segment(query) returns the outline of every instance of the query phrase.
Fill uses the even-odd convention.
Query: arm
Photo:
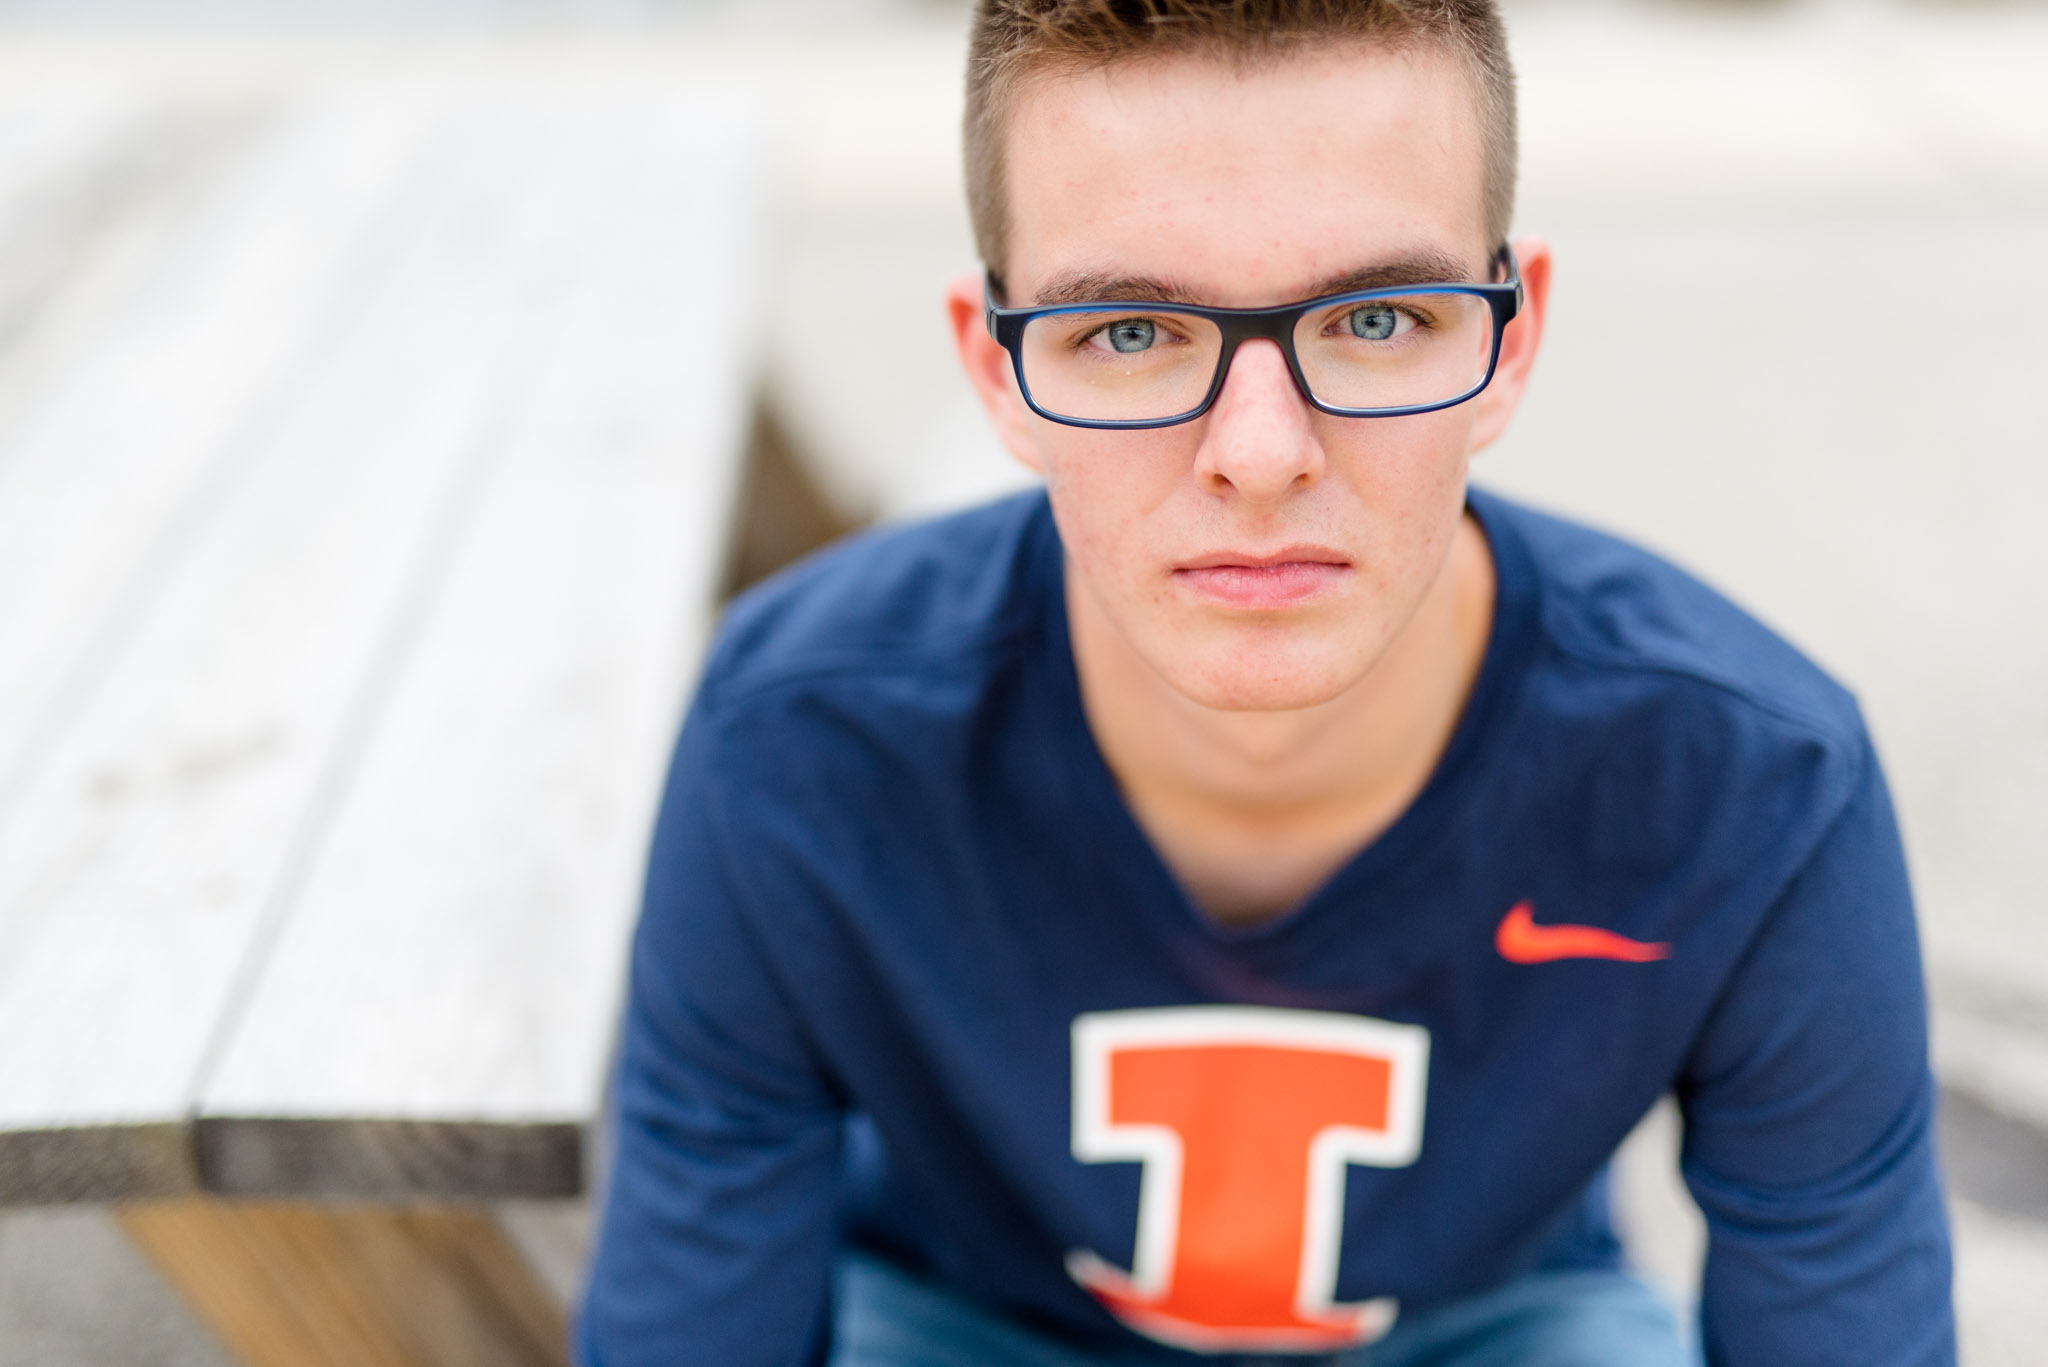
[[[1932,1140],[1934,1086],[1926,1063],[1926,1010],[1910,893],[1890,800],[1868,744],[1861,750],[1862,776],[1816,849],[1767,917],[1697,1042],[1679,1093],[1687,1115],[1684,1174],[1708,1221],[1709,1245],[1702,1300],[1704,1347],[1713,1367],[1840,1364],[1861,1367],[1948,1367],[1955,1362],[1948,1235]]]
[[[594,1262],[574,1336],[581,1367],[792,1367],[822,1361],[829,1335],[828,1307],[842,1124],[841,1104],[797,1024],[761,947],[715,828],[721,802],[701,720],[692,718],[678,747],[651,852],[645,900],[634,946],[629,1000],[616,1085],[617,1147]]]

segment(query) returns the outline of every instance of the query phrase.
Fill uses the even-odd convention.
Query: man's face
[[[1332,418],[1306,404],[1273,342],[1243,344],[1212,410],[1175,428],[1101,432],[1037,418],[1022,405],[1005,354],[979,331],[978,302],[961,285],[952,301],[964,357],[1013,454],[1044,475],[1068,555],[1077,610],[1100,614],[1154,671],[1198,704],[1233,710],[1302,708],[1332,699],[1363,678],[1410,619],[1436,579],[1461,515],[1468,454],[1500,431],[1526,371],[1510,329],[1501,375],[1481,398],[1440,412],[1396,418]],[[1011,231],[1003,282],[1013,306],[1083,292],[1117,298],[1144,281],[1193,302],[1237,308],[1309,298],[1366,269],[1437,259],[1466,281],[1489,279],[1481,179],[1482,138],[1473,85],[1450,56],[1352,45],[1245,65],[1198,56],[1135,62],[1084,75],[1034,78],[1019,92],[1007,133],[1007,186]]]

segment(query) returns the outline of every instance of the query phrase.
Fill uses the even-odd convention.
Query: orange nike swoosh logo
[[[1538,925],[1533,920],[1532,904],[1526,900],[1515,905],[1500,922],[1494,942],[1502,958],[1517,964],[1533,964],[1568,959],[1602,959],[1641,963],[1668,958],[1670,951],[1669,943],[1651,943],[1634,940],[1600,928],[1574,924]]]

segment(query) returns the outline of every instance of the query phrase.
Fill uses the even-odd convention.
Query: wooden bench
[[[0,279],[43,309],[0,365],[0,1204],[118,1202],[124,1225],[246,1362],[267,1364],[562,1363],[562,1312],[492,1212],[503,1200],[578,1197],[588,1184],[646,838],[669,745],[723,574],[751,386],[762,224],[757,147],[746,117],[681,98],[512,83],[396,81],[311,86],[252,113],[182,124],[110,105],[88,134],[16,117],[0,147],[0,248],[47,229],[81,179],[101,175],[137,204],[79,251],[61,292]]]

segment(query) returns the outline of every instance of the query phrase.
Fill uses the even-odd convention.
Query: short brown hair
[[[985,265],[1001,270],[1009,229],[1003,141],[1009,107],[1023,78],[1043,71],[1084,72],[1136,57],[1204,52],[1241,57],[1277,55],[1319,40],[1342,39],[1437,46],[1463,59],[1478,91],[1484,152],[1483,179],[1484,215],[1491,243],[1504,242],[1512,219],[1517,155],[1515,80],[1495,0],[976,0],[969,49],[964,136],[966,186],[977,244]]]

